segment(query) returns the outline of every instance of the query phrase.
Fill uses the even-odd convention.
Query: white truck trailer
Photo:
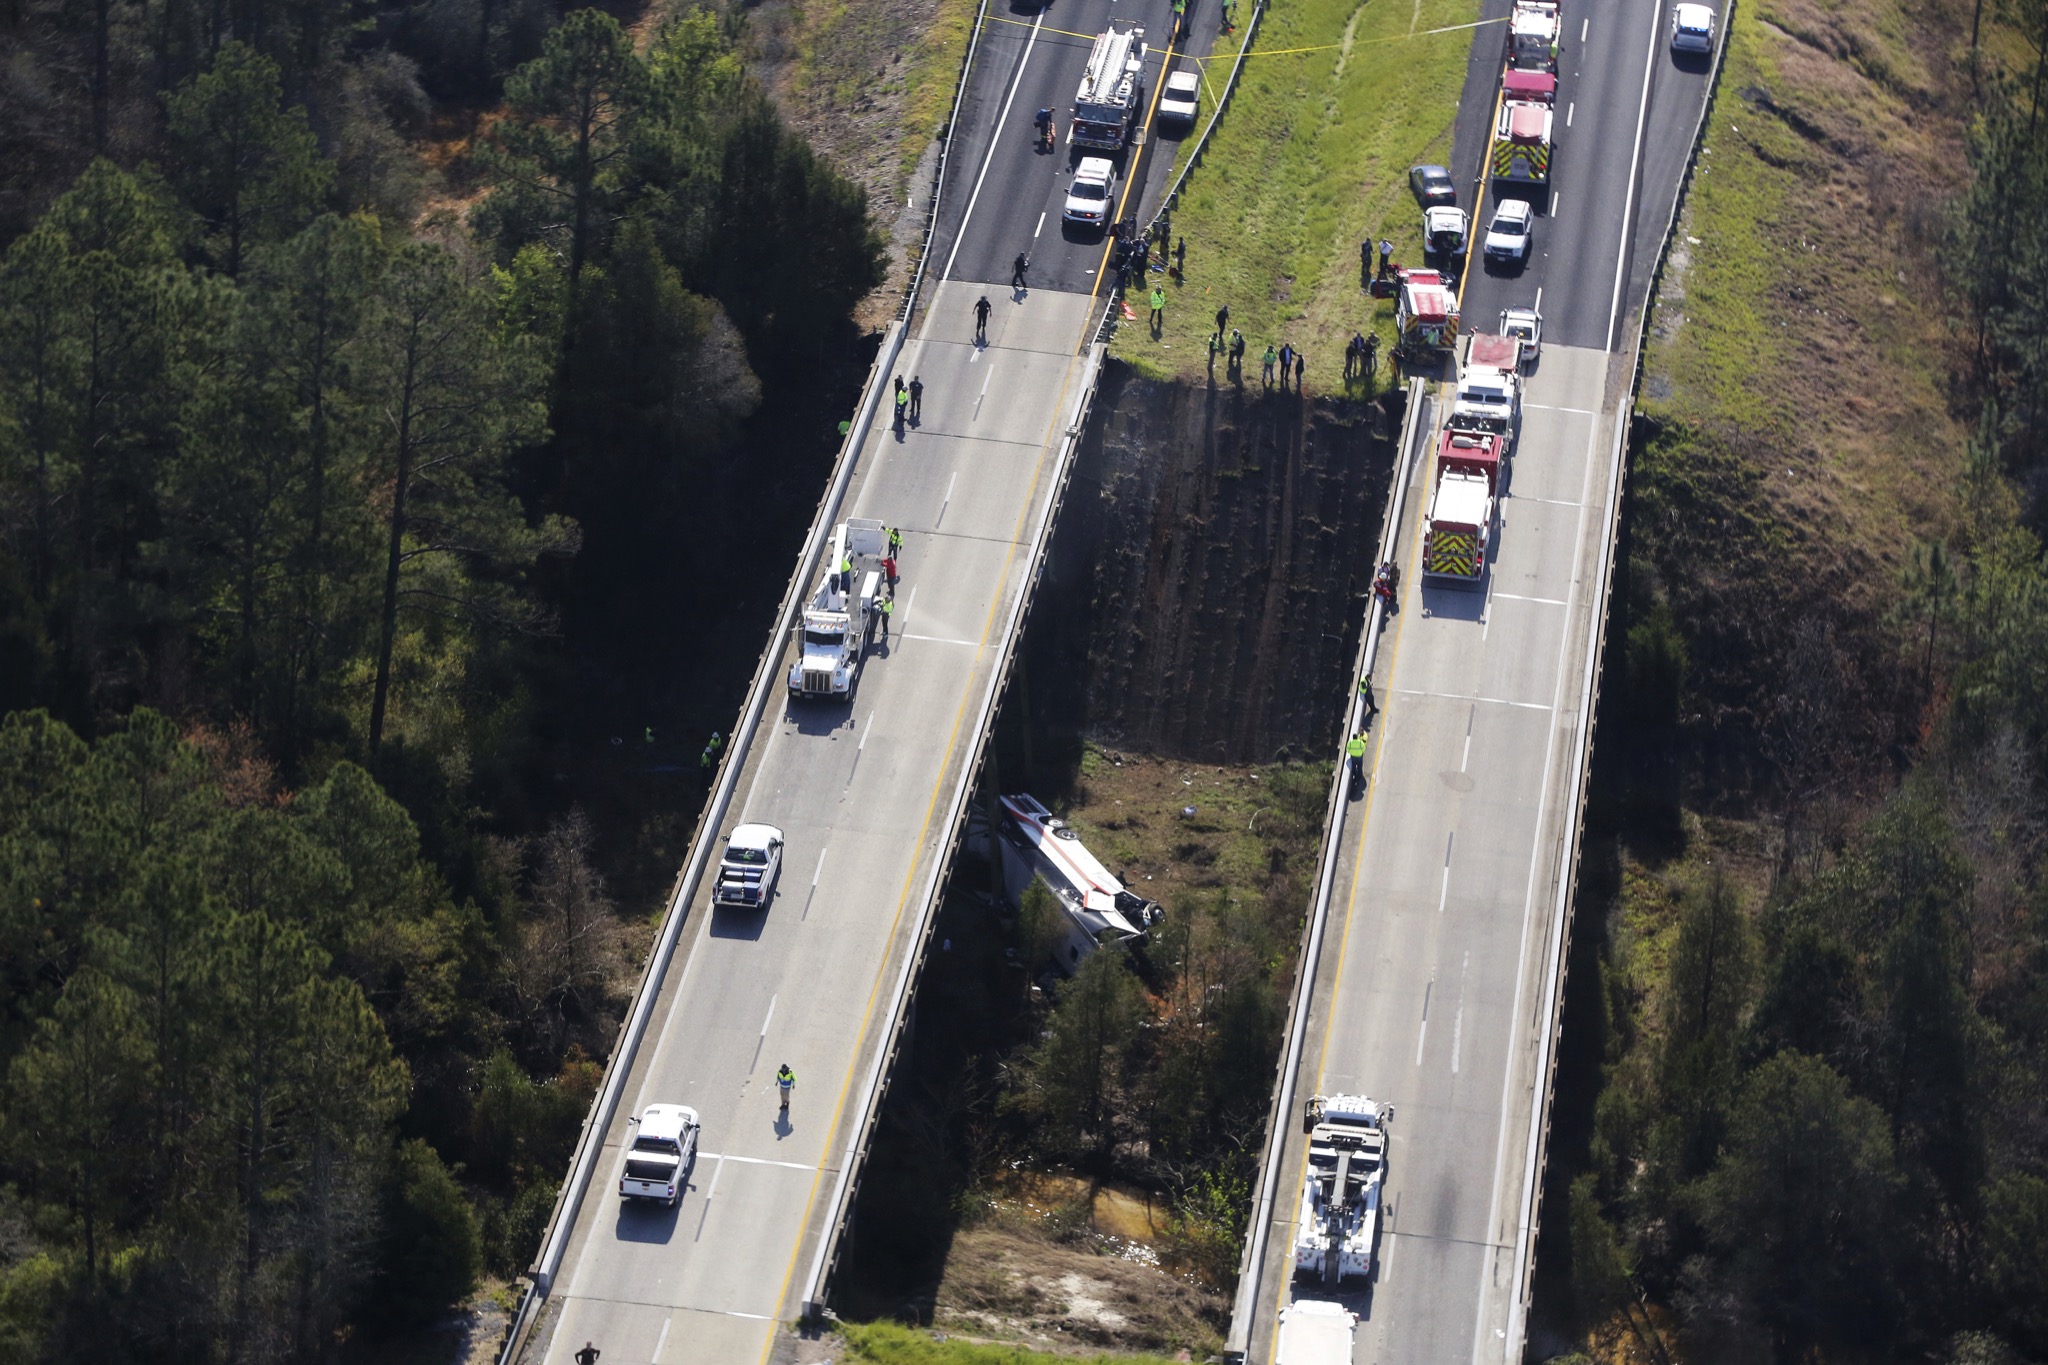
[[[1357,1316],[1340,1304],[1318,1300],[1297,1300],[1280,1311],[1274,1365],[1352,1365]]]
[[[1348,1278],[1367,1278],[1372,1271],[1387,1153],[1387,1124],[1392,1120],[1392,1108],[1362,1095],[1313,1096],[1305,1102],[1303,1127],[1310,1141],[1294,1249],[1294,1274],[1319,1276],[1326,1285],[1335,1286]]]
[[[1005,881],[1014,895],[1035,875],[1046,882],[1068,919],[1068,930],[1060,964],[1070,972],[1099,945],[1142,939],[1164,914],[1161,905],[1130,890],[1085,847],[1074,830],[1029,794],[1001,796]]]
[[[804,608],[798,627],[798,657],[788,670],[787,685],[792,697],[851,699],[887,586],[882,565],[887,546],[887,528],[878,520],[857,518],[838,524],[829,543],[819,587]]]

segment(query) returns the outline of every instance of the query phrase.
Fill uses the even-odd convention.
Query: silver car
[[[1698,3],[1681,3],[1674,6],[1672,14],[1671,48],[1674,53],[1691,54],[1708,54],[1714,50],[1716,14],[1712,7]]]

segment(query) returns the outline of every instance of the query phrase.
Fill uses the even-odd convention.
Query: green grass
[[[942,1339],[930,1332],[884,1323],[842,1325],[838,1330],[850,1348],[847,1360],[882,1365],[1171,1365],[1172,1357],[1147,1354],[1105,1354],[1085,1356],[1032,1351],[1012,1346],[980,1344],[954,1339]]]
[[[1187,282],[1169,284],[1163,336],[1152,339],[1139,298],[1139,321],[1119,328],[1113,354],[1185,377],[1202,374],[1216,309],[1228,303],[1232,326],[1245,332],[1251,374],[1268,339],[1306,349],[1310,388],[1331,391],[1341,384],[1343,343],[1358,329],[1376,325],[1384,349],[1393,342],[1391,304],[1372,301],[1358,289],[1358,243],[1386,236],[1396,243],[1396,260],[1420,259],[1420,217],[1405,183],[1411,163],[1446,159],[1474,31],[1425,32],[1476,20],[1475,0],[1285,0],[1267,11],[1235,95],[1172,218],[1173,233],[1188,243]],[[1228,53],[1209,62],[1212,91],[1228,77]]]

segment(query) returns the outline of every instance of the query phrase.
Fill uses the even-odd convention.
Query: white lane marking
[[[1525,596],[1503,593],[1497,593],[1493,595],[1498,599],[1561,606],[1568,605],[1564,600]]]
[[[875,713],[871,712],[863,723],[860,739],[857,745],[857,754],[864,751],[865,743],[871,728]]]
[[[1551,705],[1542,703],[1514,701],[1503,699],[1473,696],[1460,694],[1436,693],[1421,689],[1395,689],[1399,694],[1420,697],[1431,697],[1454,701],[1459,700],[1543,711],[1550,711],[1556,708]]]
[[[770,1025],[780,994],[772,994],[770,1003],[761,1025],[759,1036],[764,1039]]]
[[[650,1358],[650,1365],[658,1365],[662,1351],[665,1347],[673,1317],[672,1311],[664,1320],[663,1325],[653,1352]]]
[[[1508,1022],[1509,1035],[1500,1101],[1500,1118],[1492,1160],[1495,1168],[1484,1235],[1491,1240],[1498,1223],[1506,1175],[1501,1162],[1507,1144],[1515,1082],[1517,1046],[1522,1030],[1521,1012],[1526,986],[1533,908],[1539,872],[1545,860],[1538,855],[1544,836],[1554,761],[1560,747],[1553,733],[1547,746],[1533,835],[1515,976],[1515,991]],[[1576,556],[1582,551],[1585,527],[1585,501],[1590,498],[1599,433],[1597,423],[1591,425],[1585,450],[1580,509],[1573,542]],[[1564,701],[1565,663],[1572,636],[1568,604],[1566,628],[1560,632],[1559,650],[1554,667],[1553,719]],[[1481,1365],[1487,1315],[1484,1310],[1475,1316],[1475,1331],[1470,1356],[1473,1365]],[[1493,1283],[1494,1258],[1487,1257],[1480,1273],[1477,1300],[1483,1306]],[[1652,9],[1649,61],[1653,62],[1661,15]],[[1568,603],[1575,603],[1579,578],[1573,576],[1568,591]],[[1509,1323],[1515,1322],[1513,1302],[1506,1308]],[[1517,1243],[1523,1233],[1518,1214]],[[1497,1335],[1504,1339],[1506,1331],[1496,1328]]]
[[[813,890],[818,886],[829,847],[821,849],[810,885]]]
[[[1426,984],[1415,1062],[1416,1067],[1421,1067],[1427,1028],[1429,1004],[1434,982],[1433,979]]]
[[[963,639],[904,633],[897,637],[902,639],[962,646],[972,648],[979,648],[979,642]]]
[[[1575,101],[1568,103],[1567,128],[1571,127],[1575,110]]]
[[[1540,315],[1543,290],[1542,286],[1539,286],[1533,307],[1533,311]]]
[[[1593,410],[1555,405],[1526,403],[1522,405],[1527,409],[1558,412],[1576,415],[1593,416],[1601,415]]]
[[[715,1196],[718,1183],[723,1169],[724,1159],[713,1154],[700,1153],[700,1157],[711,1159],[718,1163],[714,1169],[712,1179],[705,1193],[704,1201],[707,1206]]]
[[[957,480],[957,468],[950,477],[946,492],[942,500],[942,504],[934,524],[935,529],[941,523],[949,506],[951,497]],[[977,399],[977,412],[981,400]],[[915,588],[911,591],[914,599]]]
[[[1454,1076],[1460,1071],[1462,1039],[1462,1002],[1459,1003],[1454,1016],[1454,1036],[1450,1070]]]
[[[1585,41],[1590,21],[1588,17],[1582,20],[1582,27],[1580,43],[1583,47]]]
[[[1042,232],[1042,228],[1046,217],[1046,212],[1042,211],[1038,219],[1033,235],[1034,239],[1038,238]]]
[[[993,372],[993,364],[991,364],[985,375],[984,382],[978,395],[970,422],[978,421],[978,414],[986,395]],[[949,482],[949,497],[951,485]]]
[[[1610,302],[1610,326],[1603,349],[1612,352],[1615,330],[1619,324],[1617,312],[1630,256],[1629,234],[1642,147],[1646,130],[1648,102],[1651,80],[1656,64],[1656,51],[1662,16],[1654,6],[1646,10],[1650,17],[1649,41],[1644,64],[1644,76],[1624,206],[1620,219],[1622,235],[1618,250],[1615,280]]]
[[[1440,897],[1437,912],[1441,916],[1444,912],[1447,904],[1448,884],[1450,870],[1447,864],[1443,870],[1440,891]]]
[[[1516,495],[1515,500],[1519,503],[1528,503],[1573,508],[1580,508],[1581,504],[1568,500],[1544,498],[1521,495]]]
[[[915,598],[918,590],[916,585],[913,585],[911,592],[905,603],[904,614],[906,618],[914,608]]]
[[[717,1160],[721,1163],[721,1171],[723,1163],[730,1162],[753,1165],[780,1167],[790,1169],[807,1171],[819,1169],[815,1164],[726,1154],[701,1153],[705,1157]]]
[[[1460,772],[1465,773],[1468,768],[1474,720],[1476,716],[1476,702],[1468,711],[1468,723],[1461,761]]]
[[[942,282],[950,277],[959,249],[968,236],[967,229],[995,151],[1002,140],[1002,133],[1009,128],[1009,112],[1033,47],[1043,23],[1045,10],[1041,9],[1034,22],[1024,50],[1020,56],[1010,90],[996,123],[982,167],[978,175],[952,249],[940,277]]]
[[[1559,192],[1553,189],[1547,216],[1554,221],[1558,214],[1558,209],[1561,199]]]

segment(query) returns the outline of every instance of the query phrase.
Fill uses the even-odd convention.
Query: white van
[[[688,1106],[655,1104],[647,1107],[639,1117],[628,1121],[637,1128],[627,1151],[618,1191],[623,1199],[657,1199],[672,1207],[677,1203],[695,1153],[700,1125],[697,1112]]]

